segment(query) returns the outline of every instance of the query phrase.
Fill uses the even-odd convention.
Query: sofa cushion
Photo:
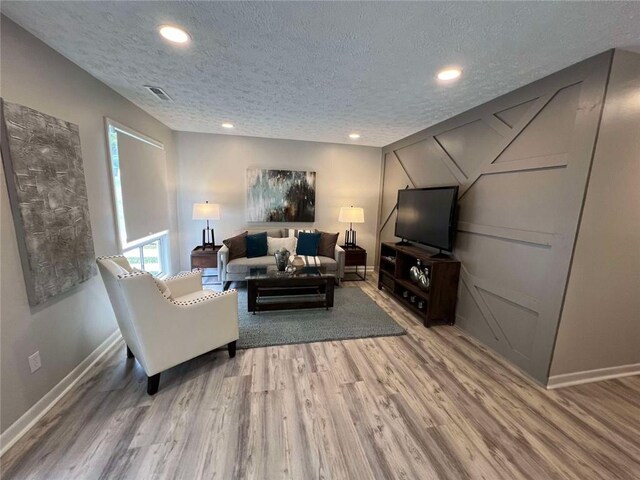
[[[300,233],[317,233],[317,229],[298,229],[288,228],[287,230],[286,228],[286,232],[285,236],[298,238]]]
[[[223,240],[223,244],[229,249],[229,260],[232,260],[236,258],[246,257],[246,243],[247,231],[243,232],[243,233],[233,237]]]
[[[312,267],[319,267],[326,268],[327,272],[332,273],[337,270],[337,261],[333,258],[328,257],[324,256],[297,256],[305,262],[305,266]]]
[[[233,260],[227,263],[226,268],[228,274],[243,274],[248,275],[250,268],[275,266],[275,260],[273,256],[262,256],[264,257],[247,258],[245,257]],[[332,273],[337,271],[337,263],[335,259],[329,257],[320,256],[316,257],[301,257],[302,259],[306,259],[305,264],[309,266],[317,266],[316,263],[321,267],[326,268],[327,272]]]
[[[339,233],[332,234],[325,232],[320,232],[320,238],[318,248],[318,256],[333,257],[335,256],[335,249],[338,239]]]
[[[320,239],[320,233],[303,233],[301,232],[298,237],[298,241],[296,249],[296,254],[304,256],[316,256],[318,253],[318,247]]]
[[[290,238],[287,237],[283,238],[274,238],[269,236],[267,237],[268,251],[268,255],[272,255],[282,248],[286,248],[291,254],[295,253],[297,239],[292,237]]]
[[[267,235],[273,238],[281,238],[285,235],[283,235],[283,230],[281,229],[271,229],[273,230],[268,230],[266,231]]]
[[[316,257],[319,259],[321,267],[326,268],[327,272],[332,273],[336,271],[337,271],[337,261],[333,258],[331,257],[321,256]]]
[[[272,256],[263,256],[259,257],[249,258],[245,257],[232,260],[227,265],[227,272],[231,274],[248,274],[249,268],[260,267],[275,266],[275,258]]]
[[[277,238],[281,238],[285,236],[285,230],[283,229],[267,229],[263,228],[259,229],[255,229],[247,228],[248,233],[249,235],[266,232],[268,237]]]
[[[267,233],[263,232],[246,236],[246,248],[247,252],[246,257],[251,258],[266,256],[268,252]]]

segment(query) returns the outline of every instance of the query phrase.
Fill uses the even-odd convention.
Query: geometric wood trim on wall
[[[483,292],[488,292],[505,302],[520,308],[534,318],[539,316],[539,304],[538,300],[493,282],[472,275],[462,266],[460,277],[470,295],[482,314],[481,320],[488,326],[495,341],[505,343],[511,352],[520,356],[528,361],[526,348],[520,348],[527,343],[521,340],[517,342],[508,332],[507,326],[511,320],[494,311],[487,302]]]
[[[481,120],[488,125],[495,130],[495,131],[503,136],[507,136],[511,134],[513,127],[509,125],[502,120],[494,114],[484,115]]]
[[[483,167],[480,172],[480,176],[485,175],[492,174],[507,173],[548,168],[559,168],[567,166],[568,158],[567,153],[556,154],[527,158],[500,163],[492,163]]]
[[[403,170],[410,182],[411,187],[414,188],[416,187],[416,182],[412,179],[410,174],[404,165],[402,161],[395,151],[393,153],[399,164]]]
[[[466,181],[460,185],[460,192],[459,197],[462,198],[468,190],[483,174],[483,169],[487,168],[494,163],[501,154],[515,141],[518,136],[524,132],[526,128],[553,98],[557,92],[548,92],[537,99],[520,121],[515,124],[503,138],[501,142],[497,144],[494,150],[486,159],[478,169],[468,175]]]
[[[393,216],[393,215],[397,209],[397,202],[389,213],[379,229],[379,233],[384,229]],[[409,188],[409,185],[408,185],[404,188]]]
[[[612,52],[605,52],[408,137],[383,148],[384,171],[382,184],[383,204],[380,213],[378,235],[380,241],[394,241],[393,226],[397,205],[391,200],[398,189],[458,184],[459,188],[459,233],[454,252],[462,264],[457,316],[458,325],[515,363],[542,383],[546,384],[576,233],[602,107]]]
[[[554,236],[552,233],[540,232],[488,225],[475,224],[467,222],[458,222],[458,231],[483,235],[504,239],[545,246],[551,246],[553,241]]]
[[[455,160],[443,146],[437,138],[434,137],[425,141],[432,142],[437,148],[441,154],[438,158],[442,161],[452,174],[456,178],[460,184],[464,185],[468,181],[468,177],[460,167],[455,161]]]

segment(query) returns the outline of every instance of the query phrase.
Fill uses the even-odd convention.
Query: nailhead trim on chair
[[[135,277],[133,276],[146,275],[150,275],[151,277],[151,274],[147,272],[139,270],[136,270],[131,272],[124,274],[117,275],[117,278],[121,279]]]
[[[189,276],[195,274],[201,273],[203,269],[196,269],[188,272],[184,272],[162,279],[166,282],[172,279]],[[118,278],[125,278],[134,274],[144,274],[149,272],[136,269],[132,270],[134,271],[127,273],[129,274],[118,275]],[[127,258],[122,255],[113,255],[109,256],[101,256],[96,258],[96,260],[101,260],[117,258]]]
[[[169,281],[173,279],[178,278],[190,276],[196,274],[200,273],[203,271],[200,269],[196,269],[191,271],[186,272],[182,272],[173,276],[165,278],[164,281]]]
[[[108,256],[100,256],[95,259],[97,260],[101,260],[117,258],[125,258],[124,255],[112,255]]]
[[[193,300],[185,301],[181,301],[169,300],[174,304],[178,306],[186,306],[193,305],[207,301],[212,298],[219,297],[230,294],[236,292],[235,288],[222,292],[216,292],[212,291],[205,296]]]
[[[168,298],[163,295],[163,297],[173,304],[179,306],[186,306],[193,305],[204,302],[212,298],[219,297],[230,294],[237,291],[235,289],[231,289],[223,292],[216,292],[212,291],[204,296],[193,300],[185,301],[178,301]],[[150,273],[143,271],[135,271],[127,274],[118,275],[117,278],[121,279],[130,278],[141,275],[151,275]],[[170,278],[172,278],[189,275],[196,272],[184,272]],[[162,293],[156,282],[154,282],[161,294]]]

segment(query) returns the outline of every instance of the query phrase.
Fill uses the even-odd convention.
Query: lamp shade
[[[192,220],[220,220],[220,204],[202,203],[194,203],[193,206]]]
[[[364,223],[364,209],[360,207],[341,207],[338,220],[339,222],[350,223]]]

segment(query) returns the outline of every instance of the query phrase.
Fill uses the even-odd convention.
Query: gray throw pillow
[[[338,239],[339,233],[333,234],[324,232],[320,232],[320,239],[318,247],[318,256],[323,256],[331,258],[335,258],[335,249]]]
[[[249,232],[245,231],[243,233],[233,237],[223,240],[223,244],[229,249],[229,261],[239,258],[246,257],[247,255],[246,238]]]

